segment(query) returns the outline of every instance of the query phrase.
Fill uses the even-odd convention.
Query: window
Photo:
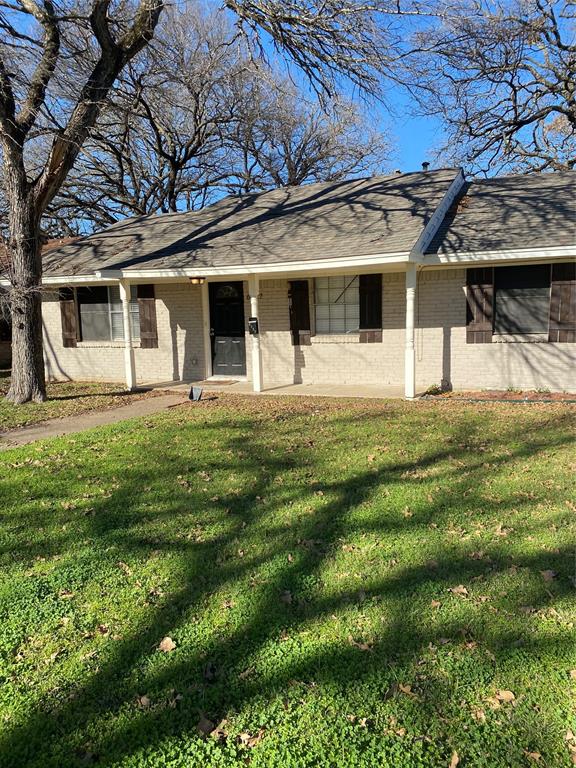
[[[80,321],[81,337],[83,341],[121,341],[124,337],[124,326],[122,305],[118,286],[96,286],[77,288],[78,313]],[[132,336],[137,341],[140,337],[139,308],[137,298],[137,286],[131,286],[130,305],[130,316]]]
[[[550,306],[550,265],[536,265],[533,266],[495,268],[494,272],[495,288],[495,302],[494,333],[499,334],[515,334],[548,333]]]
[[[349,276],[335,276],[316,278],[315,283],[315,310],[316,334],[341,334],[357,332],[359,328],[359,281],[358,276]]]

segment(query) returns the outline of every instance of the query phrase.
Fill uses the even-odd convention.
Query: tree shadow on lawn
[[[116,642],[107,657],[67,699],[38,703],[25,722],[5,729],[0,748],[7,765],[81,765],[93,751],[102,764],[119,761],[171,738],[191,737],[202,714],[215,723],[255,702],[263,706],[280,695],[289,711],[304,692],[327,686],[344,708],[364,688],[377,691],[381,700],[405,699],[414,722],[424,731],[429,720],[437,725],[460,707],[451,683],[443,674],[431,674],[406,693],[399,686],[408,682],[402,678],[445,644],[455,651],[472,642],[472,662],[486,679],[495,678],[500,670],[546,653],[564,655],[570,652],[570,638],[560,631],[536,638],[518,637],[513,620],[507,625],[482,612],[475,585],[497,578],[512,568],[539,571],[553,567],[566,575],[575,552],[571,542],[553,555],[548,551],[498,556],[498,547],[491,547],[491,559],[473,559],[452,547],[425,544],[422,562],[394,566],[371,575],[359,604],[358,588],[343,588],[332,594],[323,594],[324,573],[347,542],[364,533],[381,536],[387,547],[406,535],[424,542],[431,523],[448,518],[455,508],[473,511],[488,506],[480,485],[489,473],[506,474],[511,463],[569,443],[569,435],[556,433],[563,417],[543,419],[541,437],[526,436],[515,426],[503,428],[498,444],[516,446],[487,465],[483,454],[471,459],[468,445],[477,426],[452,428],[449,442],[428,450],[416,460],[393,461],[327,482],[313,479],[318,470],[325,471],[305,447],[277,456],[270,449],[266,423],[254,428],[250,442],[244,434],[231,435],[230,421],[224,418],[208,426],[218,436],[220,461],[204,467],[209,472],[230,471],[228,455],[241,455],[242,469],[256,478],[249,490],[212,500],[209,513],[225,520],[224,530],[206,542],[159,534],[161,523],[186,509],[206,507],[206,495],[198,491],[174,499],[160,512],[144,513],[150,529],[142,531],[141,505],[147,502],[147,486],[173,487],[176,474],[189,472],[193,450],[185,457],[170,456],[170,445],[147,442],[144,466],[130,465],[112,495],[98,502],[93,515],[85,520],[92,538],[116,545],[113,557],[128,561],[158,552],[175,556],[182,587],[148,609],[144,621]],[[416,503],[412,518],[389,513],[366,524],[357,513],[384,489],[410,482],[416,487],[426,482],[405,474],[440,467],[433,477],[439,489]],[[524,710],[500,745],[503,757],[520,745],[544,753],[556,750],[557,738],[542,711],[533,717]],[[195,638],[192,628],[196,617],[210,611],[218,593],[253,581],[252,596],[240,619],[234,619],[234,608],[221,608],[231,622],[215,623],[210,635]],[[531,602],[534,611],[563,600],[573,588],[564,577],[551,589],[535,589]],[[423,601],[440,595],[456,607],[444,621],[429,622],[418,613]],[[356,620],[373,604],[382,606],[386,620],[374,637],[364,638]],[[304,503],[314,499],[311,512],[293,515],[285,522],[274,520],[274,512]],[[154,650],[165,634],[177,639],[177,649],[159,660]],[[331,638],[314,637],[318,624],[329,619],[342,626]],[[139,695],[166,702],[177,692],[183,698],[168,705],[137,708]],[[532,501],[511,496],[500,501],[501,515],[511,506],[517,511]],[[445,596],[457,583],[469,585],[469,597]],[[300,440],[301,426],[284,430],[288,442]],[[294,472],[296,483],[277,485],[274,478]],[[256,556],[250,552],[252,536],[266,542]],[[381,722],[375,724],[382,740],[393,737]],[[262,655],[276,645],[272,663],[262,664]],[[339,417],[338,427],[351,426],[357,417]],[[311,633],[310,647],[300,647],[304,632]],[[19,555],[29,558],[33,553],[25,545]],[[64,554],[68,543],[64,536],[58,544]]]

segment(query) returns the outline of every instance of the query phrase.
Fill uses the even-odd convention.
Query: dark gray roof
[[[50,275],[73,275],[88,274],[105,269],[170,269],[252,265],[315,260],[410,251],[459,171],[451,169],[314,184],[237,197],[228,197],[201,211],[148,216],[121,221],[104,231],[48,253],[44,258],[44,273]]]
[[[427,253],[449,254],[458,252],[532,248],[576,245],[576,171],[500,177],[467,183],[461,192],[428,248]]]

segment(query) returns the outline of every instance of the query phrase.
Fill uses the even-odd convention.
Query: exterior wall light
[[[205,282],[205,278],[203,277],[193,277],[189,278],[189,280],[192,285],[203,285]]]

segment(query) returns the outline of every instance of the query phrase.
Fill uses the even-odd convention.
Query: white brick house
[[[456,169],[313,185],[224,200],[202,211],[131,219],[46,255],[44,315],[46,369],[50,379],[125,381],[127,386],[218,377],[250,380],[256,391],[293,384],[362,384],[403,387],[408,399],[434,384],[456,389],[513,388],[576,391],[576,234],[574,173],[502,178],[470,183]]]

